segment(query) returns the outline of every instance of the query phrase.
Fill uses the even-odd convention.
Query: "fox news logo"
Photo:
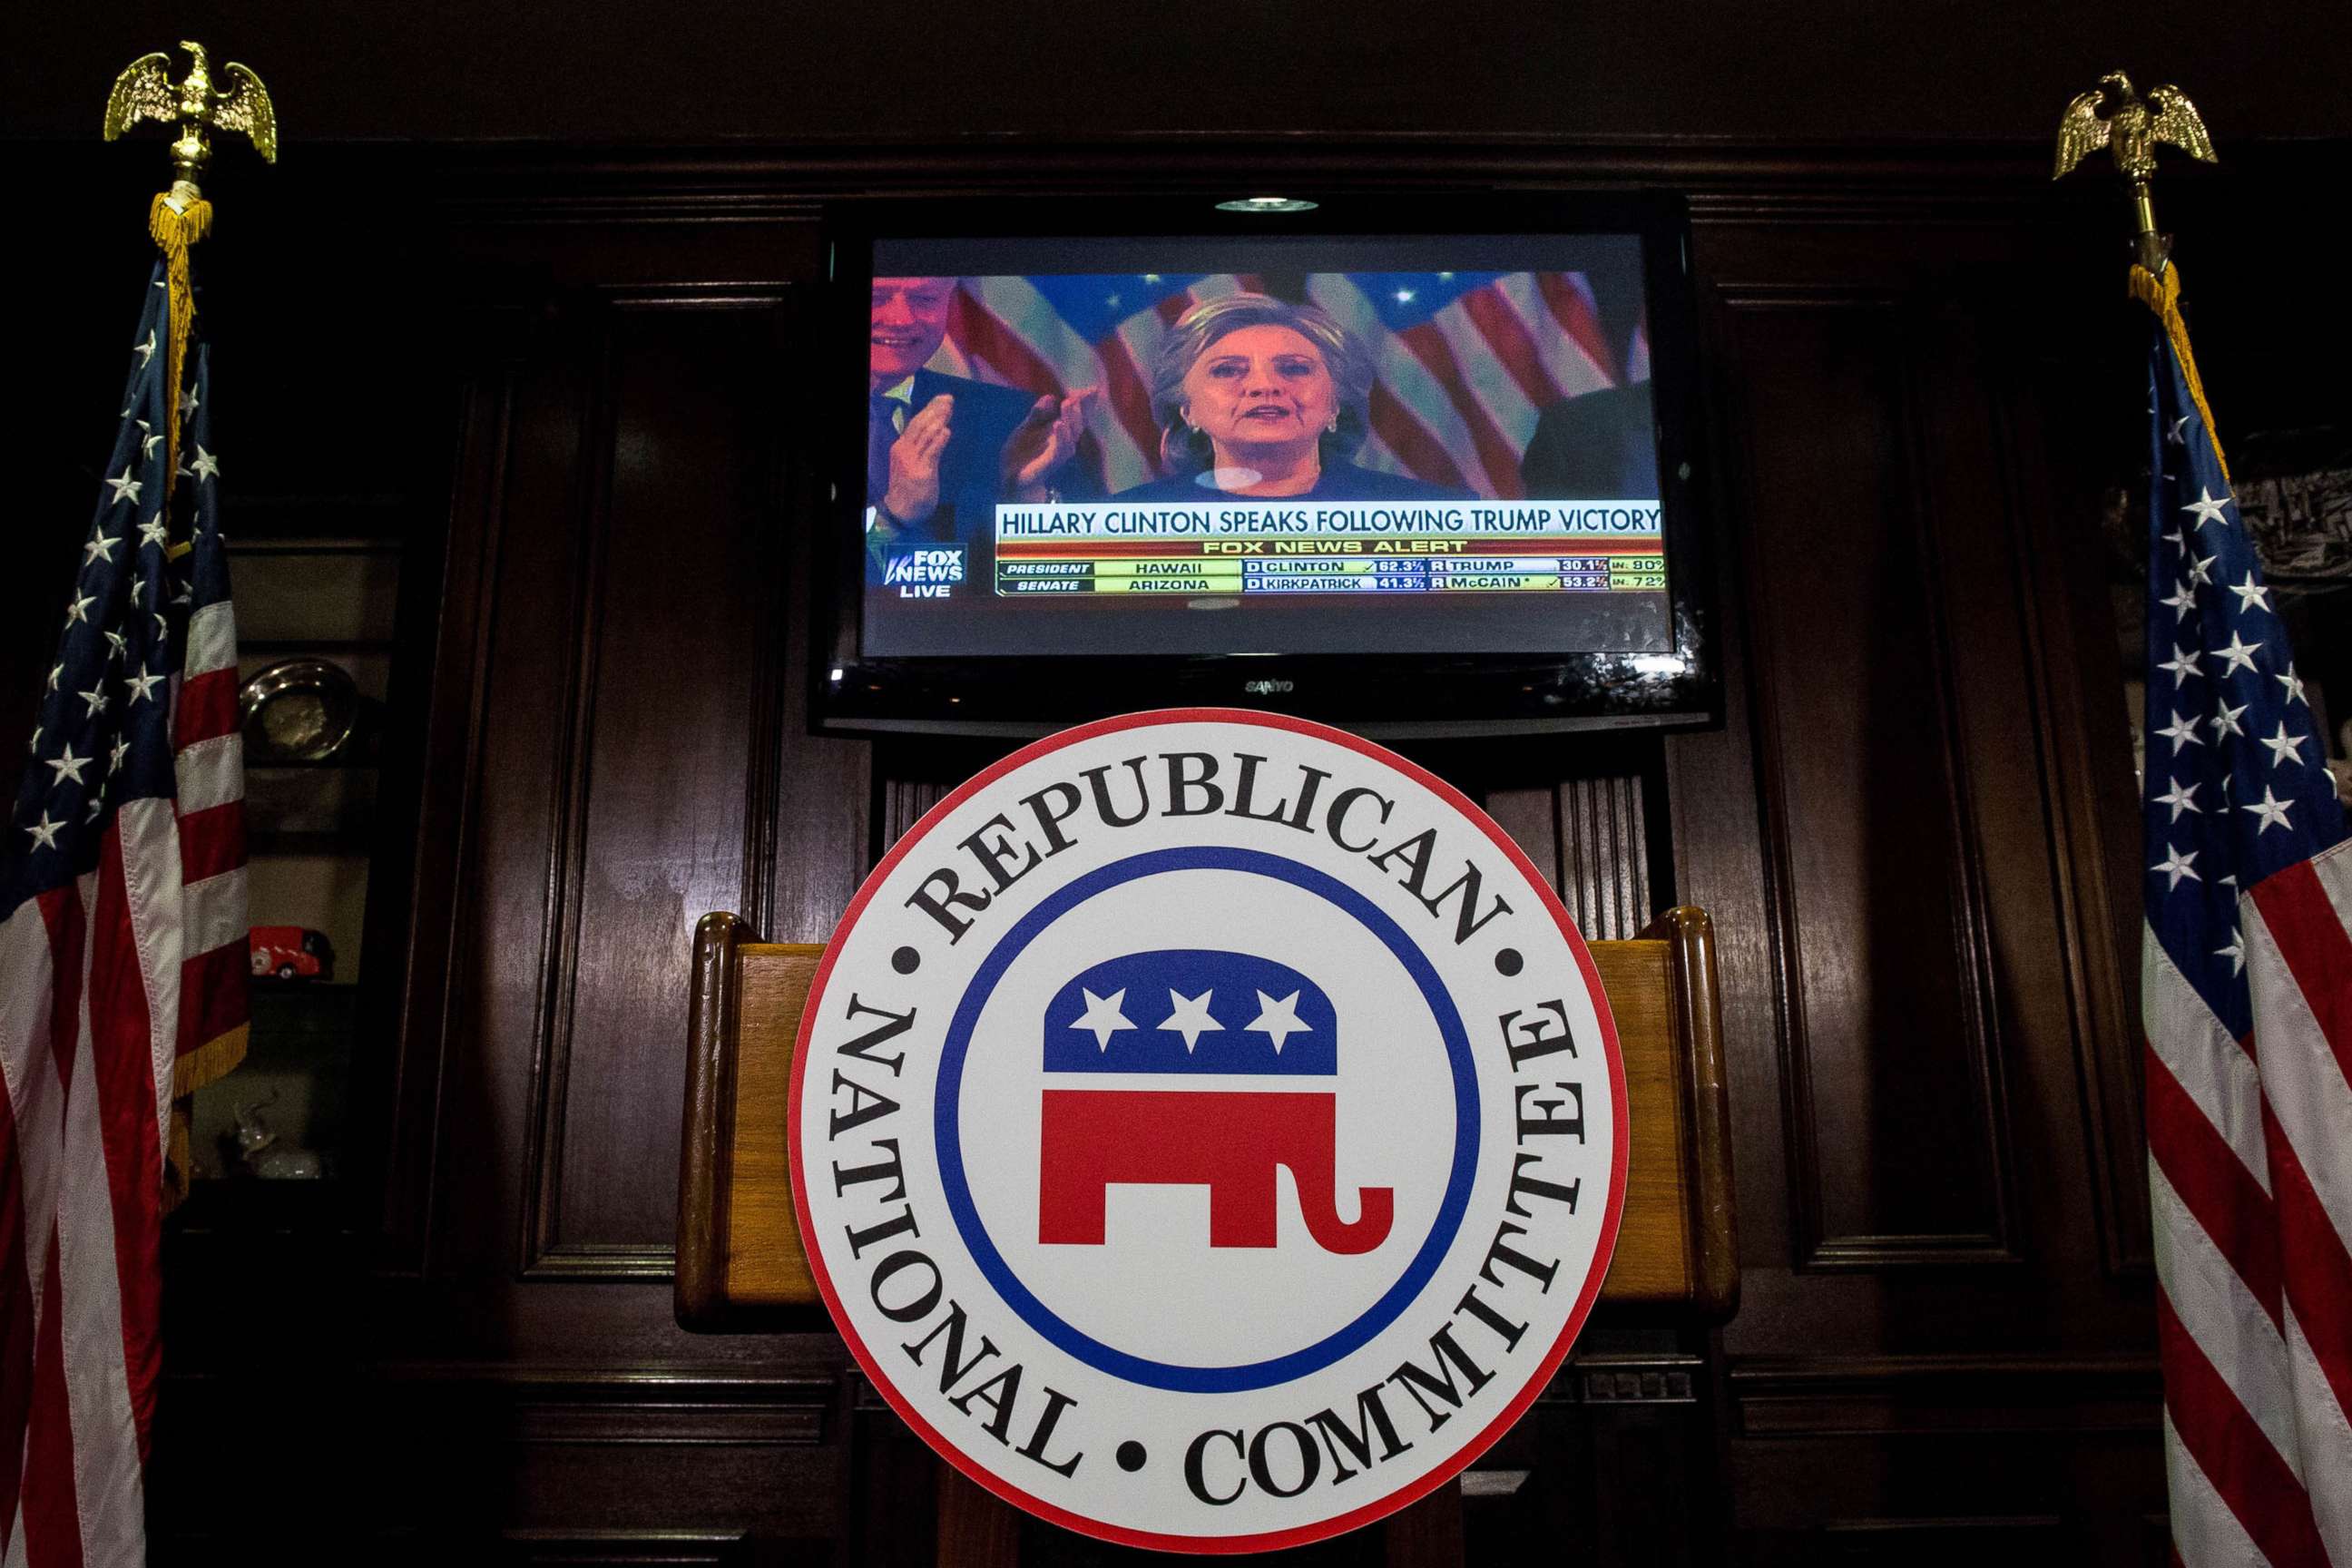
[[[803,1012],[787,1137],[801,1235],[819,1291],[873,1384],[947,1460],[1045,1518],[1125,1545],[1194,1552],[1276,1551],[1362,1525],[1449,1480],[1511,1426],[1562,1362],[1605,1273],[1624,1185],[1624,1074],[1588,956],[1556,897],[1496,826],[1457,793],[1376,746],[1318,724],[1239,710],[1196,710],[1112,719],[1037,742],[963,785],[900,840],[856,897]]]
[[[966,581],[966,548],[961,544],[896,548],[886,555],[884,564],[884,585],[897,587],[900,598],[949,598],[953,587]]]

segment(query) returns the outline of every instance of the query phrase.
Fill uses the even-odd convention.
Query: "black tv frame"
[[[1216,204],[1257,194],[1182,192],[1160,198],[1008,197],[983,203],[877,198],[836,200],[825,211],[826,296],[817,315],[818,358],[805,388],[825,505],[814,522],[811,725],[820,731],[1032,736],[1111,713],[1167,707],[1242,707],[1298,715],[1388,739],[1706,725],[1721,716],[1721,670],[1716,641],[1714,538],[1702,434],[1700,372],[1686,205],[1678,195],[1660,191],[1314,195],[1307,212],[1225,211]],[[865,401],[824,390],[862,384],[867,363],[873,247],[877,239],[1158,236],[1243,240],[1276,234],[1354,238],[1418,236],[1636,234],[1642,240],[1672,649],[1660,653],[1056,656],[1049,651],[986,657],[866,658],[860,652],[866,587],[864,522]]]

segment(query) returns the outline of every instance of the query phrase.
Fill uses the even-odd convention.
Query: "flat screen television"
[[[1717,710],[1685,210],[1666,194],[1223,199],[1186,194],[1151,201],[845,202],[829,213],[824,354],[811,381],[814,430],[832,502],[821,523],[814,714],[823,729],[1034,733],[1110,712],[1198,703],[1266,708],[1390,735],[1706,723]]]

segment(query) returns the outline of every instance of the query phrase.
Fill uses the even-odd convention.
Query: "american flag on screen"
[[[166,270],[159,262],[134,342],[123,414],[45,689],[0,873],[0,1563],[36,1568],[143,1563],[143,1475],[159,1371],[159,1246],[174,1098],[228,1069],[242,1053],[247,1016],[242,763],[234,625],[215,502],[205,351],[191,347],[184,391],[171,386]],[[184,547],[173,539],[172,398],[177,396]]]
[[[1502,499],[1522,495],[1517,466],[1543,407],[1562,399],[1647,377],[1647,353],[1642,340],[1612,350],[1587,280],[1580,272],[1310,274],[1306,296],[1356,332],[1376,358],[1370,437],[1356,459],[1364,466]],[[1197,303],[1265,285],[1256,276],[1142,274],[967,278],[959,289],[936,368],[1047,395],[1097,385],[1080,458],[1108,494],[1159,477],[1159,434],[1150,414],[1149,380],[1152,353],[1163,331]]]
[[[2172,1537],[2182,1564],[2352,1565],[2352,854],[2310,704],[2202,407],[2170,277],[2156,286],[2140,273],[2141,288],[2161,310],[2151,354],[2152,475],[2145,786],[2147,1103]]]

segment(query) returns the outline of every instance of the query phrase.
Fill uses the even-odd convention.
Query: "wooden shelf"
[[[397,651],[396,640],[387,637],[342,638],[312,637],[298,638],[268,638],[243,637],[239,644],[239,654],[255,656],[310,654],[357,653],[392,654]]]
[[[375,769],[381,765],[378,760],[348,760],[341,758],[332,758],[320,761],[247,761],[245,766],[249,773],[267,770],[296,772],[306,771]]]
[[[344,855],[363,858],[372,848],[373,831],[359,829],[341,832],[314,831],[281,832],[263,829],[248,831],[247,843],[249,856],[294,856]]]

